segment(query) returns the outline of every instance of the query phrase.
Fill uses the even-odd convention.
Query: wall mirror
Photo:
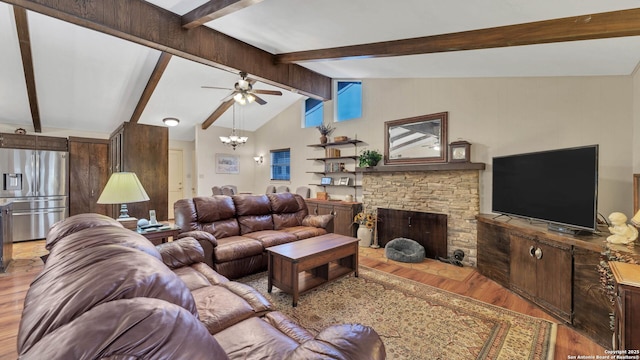
[[[446,162],[447,150],[448,142],[447,133],[448,111],[439,113],[389,121],[385,122],[385,145],[384,164],[429,163]]]

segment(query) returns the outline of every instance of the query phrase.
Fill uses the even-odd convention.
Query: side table
[[[155,245],[168,242],[170,237],[174,240],[178,235],[181,228],[173,225],[168,225],[158,228],[154,228],[143,230],[137,230],[138,233],[142,235],[150,241]]]

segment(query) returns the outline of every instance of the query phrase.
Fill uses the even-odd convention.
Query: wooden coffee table
[[[331,233],[307,239],[266,248],[268,255],[268,292],[270,293],[274,285],[283,291],[293,295],[292,306],[297,306],[299,295],[318,286],[353,272],[358,277],[358,239],[342,235]]]

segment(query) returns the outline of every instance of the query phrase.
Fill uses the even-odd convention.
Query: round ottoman
[[[425,248],[417,242],[413,240],[405,238],[397,238],[387,243],[385,250],[385,256],[389,259],[401,262],[416,263],[421,262],[425,257]]]

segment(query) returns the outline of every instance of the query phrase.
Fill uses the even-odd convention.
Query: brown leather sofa
[[[228,280],[203,263],[203,250],[195,239],[187,238],[154,247],[148,240],[111,219],[97,214],[84,214],[71,217],[54,225],[47,236],[47,248],[51,251],[44,268],[31,285],[26,296],[18,336],[19,359],[304,359],[385,359],[384,344],[372,328],[356,324],[334,325],[323,330],[315,336],[272,308],[272,304],[257,291],[249,286]]]
[[[231,279],[235,279],[267,269],[267,257],[265,249],[269,247],[325,234],[333,231],[333,215],[309,215],[305,201],[300,195],[289,193],[273,193],[261,195],[240,195],[228,196],[220,195],[178,200],[174,205],[175,222],[181,229],[180,237],[193,237],[199,241],[205,252],[205,262],[220,274]]]

